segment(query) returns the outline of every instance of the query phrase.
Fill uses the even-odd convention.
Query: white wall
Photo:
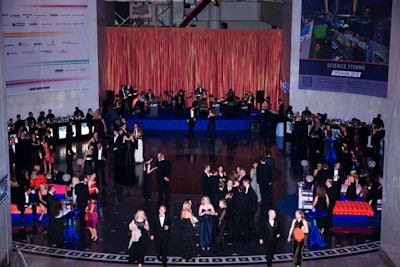
[[[399,86],[400,82],[400,35],[397,33],[400,26],[400,17],[394,12],[400,10],[400,1],[393,1],[392,14],[392,22],[389,67],[388,98],[386,107],[387,121],[385,125],[387,132],[385,146],[384,176],[383,189],[383,198],[381,232],[381,248],[394,265],[387,266],[400,266],[400,255],[399,251],[400,229],[398,226],[400,219],[400,196],[399,192],[400,186],[400,181],[399,177],[400,171],[400,165],[398,164],[400,157],[399,135],[400,133],[400,114],[399,110],[400,102]]]
[[[67,91],[36,93],[13,96],[7,96],[7,117],[15,120],[16,114],[21,114],[21,118],[27,118],[29,110],[33,112],[35,117],[37,118],[41,109],[47,113],[47,109],[51,108],[56,116],[64,116],[73,114],[75,106],[79,106],[86,114],[88,108],[99,108],[99,94],[98,71],[98,58],[97,31],[97,16],[96,1],[89,0],[88,3],[89,29],[89,52],[90,84],[89,88]]]
[[[365,122],[370,123],[375,116],[379,113],[381,113],[385,122],[385,112],[386,98],[381,98],[352,94],[329,92],[305,90],[298,90],[299,72],[300,31],[301,19],[301,1],[292,1],[292,38],[291,55],[290,88],[290,103],[295,111],[303,111],[305,106],[309,106],[311,111],[314,113],[320,112],[327,113],[330,118],[351,119],[355,117]]]

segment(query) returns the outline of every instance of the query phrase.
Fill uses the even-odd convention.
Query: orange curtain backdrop
[[[282,47],[282,30],[237,30],[215,29],[177,28],[124,28],[110,27],[106,29],[107,63],[107,90],[119,91],[120,87],[128,81],[139,91],[147,91],[150,87],[156,95],[162,96],[163,92],[171,89],[174,93],[181,88],[187,91],[187,96],[198,87],[203,87],[217,98],[225,96],[229,88],[234,89],[236,95],[241,97],[249,91],[255,94],[257,90],[265,90],[265,96],[269,95],[275,109],[279,91],[279,87]]]

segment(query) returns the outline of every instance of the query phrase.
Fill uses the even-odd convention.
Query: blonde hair
[[[184,201],[183,205],[182,206],[182,211],[186,211],[191,212],[190,203],[189,201]]]
[[[201,199],[201,205],[204,205],[207,203],[205,202],[207,199],[208,203],[207,204],[210,204],[211,202],[209,197],[207,196],[203,196]]]
[[[304,214],[302,210],[297,210],[294,212],[300,214],[302,220],[303,218],[304,220]]]
[[[134,219],[136,222],[140,214],[143,214],[143,218],[145,222],[147,219],[147,217],[144,211],[145,210],[138,210],[135,214]]]

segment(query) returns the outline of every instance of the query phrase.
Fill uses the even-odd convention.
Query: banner
[[[65,0],[61,1],[47,0],[2,0],[3,33],[6,87],[6,92],[8,96],[35,92],[68,90],[89,88],[89,55],[88,24],[88,0]]]
[[[302,25],[300,43],[299,89],[339,92],[366,95],[387,98],[387,84],[388,74],[392,0],[354,0],[332,1],[302,0]]]

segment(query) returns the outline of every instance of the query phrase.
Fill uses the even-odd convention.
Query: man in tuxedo
[[[166,206],[162,204],[159,206],[158,215],[154,219],[152,224],[150,224],[151,228],[151,232],[150,239],[155,240],[156,244],[156,250],[158,257],[158,259],[162,261],[163,266],[167,266],[167,251],[169,236],[169,231],[172,223],[171,218],[167,212],[166,214]]]
[[[77,184],[75,186],[76,201],[77,207],[80,211],[79,216],[80,227],[84,227],[85,223],[84,224],[85,210],[89,197],[89,189],[87,184],[87,180],[89,180],[84,175],[79,178],[80,182]],[[91,173],[90,176],[92,175]]]
[[[203,196],[207,196],[211,197],[211,195],[212,193],[210,184],[211,168],[210,164],[206,164],[205,166],[204,164],[204,172],[203,170],[201,181],[202,179],[203,195]]]
[[[75,155],[74,151],[72,149],[72,144],[74,132],[72,127],[73,121],[74,120],[70,119],[67,125],[66,130],[66,153],[69,155]]]
[[[15,178],[16,176],[15,170],[16,154],[16,141],[14,137],[13,136],[10,140],[9,147],[9,156],[10,168],[10,172],[11,178]]]
[[[157,170],[156,175],[157,179],[158,191],[158,201],[160,205],[165,203],[167,207],[169,206],[170,198],[170,189],[169,185],[171,177],[171,170],[172,172],[171,163],[167,160],[165,159],[165,155],[162,153],[158,153],[157,158],[158,156],[158,160],[156,164]]]
[[[53,221],[52,214],[51,210],[56,198],[54,196],[56,191],[55,190],[54,186],[50,185],[48,188],[47,200],[47,204],[46,208],[49,215],[48,230],[47,228],[48,234],[48,239],[50,242],[54,240],[53,239],[55,235],[53,228]]]
[[[235,241],[239,241],[239,238],[243,232],[245,238],[248,238],[248,216],[247,212],[248,204],[248,199],[245,194],[245,189],[243,185],[239,185],[238,190],[233,196],[231,202],[232,203],[233,217],[234,224],[233,239]]]
[[[270,196],[270,189],[272,186],[272,170],[270,166],[266,164],[266,159],[262,158],[256,169],[256,173],[257,181],[259,184],[262,202],[264,208],[266,209],[269,207],[270,203],[269,204]]]
[[[188,135],[189,137],[193,137],[194,135],[194,129],[196,121],[196,111],[194,106],[193,106],[187,111],[186,118],[186,119],[189,129]]]
[[[26,119],[28,122],[28,124],[34,127],[36,126],[37,122],[35,118],[34,117],[32,112],[30,112],[29,111],[28,116]]]
[[[247,226],[245,225],[243,226],[248,228],[248,232],[250,235],[255,233],[256,231],[255,223],[254,218],[257,208],[257,196],[254,190],[251,186],[251,180],[248,176],[243,179],[244,192],[247,199],[247,222],[248,222]]]
[[[114,129],[113,132],[113,139],[112,148],[114,159],[114,167],[118,167],[121,162],[122,150],[123,141],[122,140],[122,136],[119,134],[118,129]]]
[[[262,222],[260,226],[260,231],[259,244],[264,246],[266,250],[267,266],[270,267],[272,266],[272,262],[278,243],[281,233],[280,225],[277,219],[276,218],[276,214],[275,210],[271,209],[268,212],[268,221],[266,222]]]
[[[105,185],[106,185],[105,178],[105,163],[107,159],[108,154],[107,153],[107,149],[104,148],[101,142],[98,142],[97,144],[97,148],[94,153],[95,167],[95,169],[97,173],[97,177],[99,177],[100,186]]]

